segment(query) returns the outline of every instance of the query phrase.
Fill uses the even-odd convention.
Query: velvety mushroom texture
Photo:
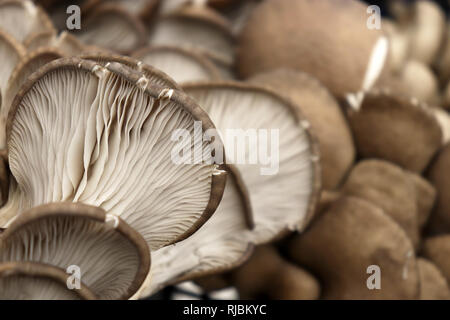
[[[324,213],[302,234],[296,236],[289,245],[289,254],[293,261],[311,270],[320,280],[322,284],[322,298],[327,299],[415,299],[419,297],[419,278],[413,245],[405,233],[392,218],[388,216],[379,208],[364,200],[352,197],[343,197],[338,200]],[[381,271],[381,289],[372,290],[368,289],[368,283],[373,284],[369,278],[374,271],[368,272],[368,268],[373,265],[379,267]]]
[[[23,213],[0,237],[0,261],[5,262],[33,262],[46,264],[58,267],[64,271],[72,266],[78,267],[80,272],[80,281],[85,284],[101,299],[126,299],[136,292],[146,277],[150,269],[150,256],[148,246],[143,238],[118,217],[106,214],[102,209],[81,204],[65,203],[54,203],[37,207]]]
[[[400,225],[404,230],[413,243],[416,248],[419,244],[419,226],[416,197],[416,190],[408,173],[400,167],[383,160],[364,160],[354,166],[342,188],[344,194],[361,198],[371,202],[382,209]]]
[[[359,1],[353,0],[318,0],[314,1],[292,0],[264,0],[251,14],[240,36],[237,65],[240,75],[245,78],[261,72],[283,67],[301,70],[313,75],[324,83],[338,98],[343,98],[350,94],[369,89],[375,82],[382,71],[388,50],[387,41],[381,31],[367,29],[367,5]]]
[[[164,247],[151,253],[154,262],[152,266],[152,274],[148,284],[143,286],[136,298],[148,296],[168,285],[207,275],[221,273],[236,267],[246,260],[252,251],[252,236],[250,228],[252,214],[247,193],[243,184],[238,178],[235,172],[228,175],[227,183],[222,200],[213,216],[195,233],[187,239],[173,245]]]
[[[377,90],[367,94],[360,108],[356,110],[349,110],[349,121],[354,137],[358,154],[363,158],[380,158],[394,163],[413,172],[421,173],[427,166],[442,144],[443,137],[441,128],[433,112],[416,100]]]
[[[222,196],[226,175],[213,160],[211,155],[213,151],[220,153],[223,147],[218,136],[213,143],[202,139],[204,131],[215,128],[208,116],[190,99],[180,91],[155,85],[142,74],[114,61],[105,67],[92,61],[71,58],[53,61],[36,72],[23,89],[22,95],[15,100],[8,122],[7,135],[10,169],[17,183],[16,193],[0,214],[1,225],[6,225],[11,218],[28,208],[49,202],[68,201],[81,202],[103,208],[109,213],[119,216],[143,236],[152,250],[180,241],[195,232],[214,212]],[[185,150],[198,150],[180,164],[171,155],[180,145]],[[195,139],[176,140],[172,137],[174,130],[180,130]],[[201,122],[201,126],[195,127],[195,121]],[[10,209],[15,206],[19,212]]]
[[[29,37],[33,35],[34,33],[46,30],[53,30],[54,28],[47,14],[39,7],[35,6],[33,2],[28,0],[4,0],[0,2],[0,29],[4,30],[20,42],[24,42]]]
[[[4,263],[0,265],[0,300],[91,300],[97,297],[84,284],[80,284],[80,288],[71,290],[67,288],[67,278],[70,276],[61,269],[47,265],[35,263]]]
[[[420,278],[421,287],[420,292],[420,300],[446,300],[450,299],[450,292],[448,286],[447,281],[438,268],[430,261],[426,259],[422,258],[418,258],[417,262]]]
[[[109,49],[119,53],[129,53],[145,44],[146,34],[145,27],[141,22],[119,6],[111,5],[103,5],[95,8],[87,17],[82,29],[76,34],[80,40],[87,44]]]
[[[305,270],[284,260],[278,253],[275,247],[267,245],[258,247],[248,262],[238,269],[232,272],[230,276],[230,282],[237,288],[242,299],[262,299],[267,298],[277,300],[315,300],[319,298],[320,294],[320,285],[318,281],[315,277]]]
[[[151,47],[140,50],[132,55],[136,58],[147,64],[159,69],[165,72],[173,78],[179,83],[194,81],[201,81],[216,80],[220,79],[220,72],[211,61],[201,54],[191,49],[184,49],[177,47],[162,46],[158,47]]]
[[[234,61],[234,39],[229,21],[218,13],[204,6],[190,5],[179,9],[161,17],[160,18],[150,33],[149,43],[154,46],[165,45],[194,49],[199,51],[206,55],[214,61],[231,66]]]
[[[94,8],[99,5],[108,4],[113,4],[125,10],[131,14],[142,19],[144,22],[152,17],[160,4],[160,2],[164,2],[168,1],[154,0],[135,0],[131,1],[127,0],[87,0],[83,7],[83,11],[88,11]]]
[[[6,146],[6,122],[11,105],[14,98],[19,91],[22,84],[24,84],[30,75],[44,65],[54,60],[61,58],[64,54],[60,50],[49,48],[41,48],[26,54],[12,72],[5,91],[5,96],[3,100],[2,108],[0,110],[0,123],[2,128],[0,132],[0,149],[4,149]]]
[[[436,189],[437,191],[437,203],[431,215],[427,226],[428,232],[433,234],[438,233],[446,233],[450,232],[450,180],[448,174],[450,167],[450,144],[447,144],[442,148],[428,171],[428,177]]]
[[[305,73],[298,71],[286,69],[279,69],[275,71],[259,74],[249,79],[250,82],[269,86],[278,93],[288,98],[292,99],[296,106],[296,111],[303,115],[311,122],[312,130],[316,135],[318,140],[321,157],[322,183],[322,187],[326,189],[334,189],[339,186],[343,178],[353,164],[356,152],[354,147],[352,135],[344,115],[341,110],[339,105],[335,99],[325,87],[315,78]]]
[[[435,264],[447,281],[448,284],[450,280],[450,261],[449,257],[450,255],[450,235],[445,234],[443,235],[433,236],[426,239],[423,244],[422,251],[422,255],[429,260]]]
[[[317,144],[310,134],[308,121],[298,117],[294,110],[294,106],[273,91],[252,85],[229,82],[227,83],[204,83],[185,85],[184,90],[196,100],[214,121],[224,142],[227,162],[236,166],[242,175],[242,179],[248,190],[254,216],[255,228],[252,241],[256,244],[265,243],[286,232],[303,229],[310,220],[318,194],[320,183],[319,161]]]
[[[429,1],[420,0],[406,8],[406,13],[407,19],[403,19],[404,27],[409,29],[410,38],[409,53],[411,59],[419,61],[429,65],[434,61],[441,48],[444,37],[446,17],[440,6],[436,3]]]

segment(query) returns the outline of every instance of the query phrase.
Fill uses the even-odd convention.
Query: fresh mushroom
[[[262,85],[267,85],[280,94],[292,100],[296,106],[296,110],[305,116],[311,123],[312,130],[316,135],[318,140],[321,157],[322,183],[322,187],[326,189],[334,189],[339,186],[345,176],[353,164],[356,153],[351,132],[338,103],[328,90],[314,77],[302,72],[286,69],[280,69],[270,72],[259,74],[249,79],[250,83],[258,83]]]
[[[240,35],[237,66],[240,75],[245,78],[249,77],[264,71],[268,71],[278,68],[291,68],[307,72],[320,80],[340,99],[348,98],[357,106],[361,101],[361,91],[369,90],[376,82],[383,70],[388,52],[387,39],[380,30],[367,28],[367,5],[359,1],[353,0],[318,0],[314,1],[292,0],[266,0],[256,7]]]
[[[71,290],[67,286],[67,280],[69,275],[59,268],[43,264],[26,262],[11,262],[0,264],[0,300],[89,300],[98,299],[93,292],[88,288],[84,284],[80,283],[80,288]]]
[[[71,271],[70,267],[77,267],[79,272],[77,280],[85,284],[101,299],[126,299],[136,292],[149,272],[150,268],[150,254],[147,244],[142,236],[118,217],[110,214],[99,208],[81,204],[65,203],[53,203],[34,208],[20,215],[0,237],[0,261],[5,262],[31,262],[49,265],[59,268],[62,272]],[[0,293],[4,289],[0,287]]]

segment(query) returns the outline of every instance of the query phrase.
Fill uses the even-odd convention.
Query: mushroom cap
[[[126,66],[134,70],[142,73],[153,83],[160,86],[181,90],[181,89],[177,82],[164,72],[154,67],[136,59],[131,57],[111,53],[101,52],[90,52],[79,55],[80,58],[86,60],[91,60],[101,64],[105,66],[109,63],[116,62]]]
[[[422,255],[436,265],[439,270],[440,270],[447,281],[447,284],[450,280],[450,261],[449,257],[450,251],[450,235],[446,234],[443,235],[433,236],[426,239],[423,243],[422,251]]]
[[[416,248],[419,244],[419,229],[416,194],[414,186],[408,173],[401,168],[386,161],[380,160],[373,159],[361,161],[354,166],[342,188],[342,192],[347,195],[362,198],[374,204],[380,208],[403,228]]]
[[[19,42],[23,42],[34,33],[46,30],[54,30],[53,24],[52,24],[50,19],[45,12],[39,7],[34,5],[33,1],[25,0],[4,0],[0,2],[0,29],[4,30],[12,36]],[[20,21],[20,23],[16,22]]]
[[[423,177],[417,174],[411,172],[407,172],[415,191],[415,195],[417,206],[417,215],[419,227],[421,230],[425,226],[431,214],[437,199],[437,191],[435,187],[427,180]]]
[[[412,99],[377,90],[367,94],[359,110],[349,111],[349,122],[353,133],[358,154],[363,158],[380,158],[394,163],[408,170],[419,173],[423,171],[442,144],[442,130],[433,112],[423,105]]]
[[[9,262],[0,264],[0,300],[90,300],[96,299],[95,294],[87,287],[82,283],[80,283],[80,288],[72,290],[68,289],[67,284],[67,279],[69,275],[59,268],[52,266],[38,263],[24,262]]]
[[[427,224],[427,231],[433,234],[450,232],[450,180],[447,173],[450,168],[450,142],[441,149],[429,168],[427,176],[436,189],[437,193],[437,197],[436,204]]]
[[[145,27],[140,20],[137,19],[131,14],[120,6],[112,4],[105,4],[94,8],[88,15],[83,23],[83,28],[75,34],[85,43],[112,50],[119,53],[127,54],[145,45],[146,41],[146,32]]]
[[[74,201],[101,207],[109,213],[119,216],[144,236],[151,250],[180,241],[191,235],[208,220],[219,204],[225,184],[225,173],[219,164],[214,163],[211,153],[223,151],[223,146],[218,136],[213,143],[200,139],[207,130],[214,130],[214,125],[204,111],[182,91],[156,85],[141,73],[115,62],[103,66],[95,62],[76,58],[66,58],[51,62],[32,75],[16,97],[9,114],[7,129],[7,135],[10,169],[18,184],[19,213],[27,208],[49,202]],[[195,152],[189,163],[177,163],[173,158],[173,150],[180,146],[180,142],[172,137],[174,129],[193,134],[196,138],[182,144],[189,151],[200,148],[201,155]],[[35,148],[42,143],[51,151],[43,153]],[[195,121],[201,122],[201,126],[194,132]]]
[[[170,75],[179,83],[194,81],[200,81],[217,80],[221,78],[220,72],[212,62],[203,55],[195,51],[195,50],[171,46],[158,46],[154,47],[146,47],[134,53],[133,56],[147,64],[159,69]]]
[[[322,285],[322,298],[329,299],[416,299],[419,295],[419,280],[413,245],[405,233],[394,220],[387,215],[379,208],[367,201],[352,197],[341,197],[302,234],[295,236],[289,246],[289,255],[294,262],[303,266],[320,278]],[[372,265],[379,266],[381,271],[381,290],[369,290],[366,283],[371,274],[366,272],[367,268]]]
[[[231,270],[245,262],[250,256],[253,251],[252,238],[252,232],[249,225],[252,213],[249,204],[248,194],[235,169],[229,171],[228,178],[223,197],[215,213],[198,231],[188,238],[173,245],[164,247],[152,253],[153,264],[151,277],[148,283],[144,284],[135,298],[139,298],[151,295],[166,286],[206,276],[218,274]]]
[[[440,271],[437,266],[430,261],[426,259],[422,258],[418,258],[417,261],[421,285],[420,294],[420,300],[448,300],[450,297],[450,292],[448,286],[447,281]]]
[[[310,124],[300,116],[291,103],[269,89],[253,85],[234,82],[218,82],[214,83],[200,83],[184,85],[183,89],[196,100],[214,121],[224,142],[228,164],[233,164],[238,168],[249,193],[255,226],[253,233],[255,244],[261,244],[273,240],[290,231],[303,229],[311,219],[319,193],[320,185],[319,153],[316,141],[309,130]],[[265,159],[261,154],[270,150],[270,159]],[[271,168],[263,168],[268,165],[267,160],[271,160]]]
[[[234,39],[229,21],[218,13],[213,10],[203,6],[188,5],[178,9],[166,15],[161,16],[150,33],[149,43],[153,46],[175,46],[192,49],[196,50],[206,55],[213,60],[218,60],[228,65],[232,65],[234,61]]]
[[[118,7],[122,8],[131,14],[140,18],[145,22],[153,16],[157,10],[157,9],[160,4],[161,0],[135,0],[131,1],[127,0],[87,0],[83,5],[82,12],[88,12],[94,9],[98,6],[101,6],[107,4],[113,4]]]
[[[375,51],[383,34],[378,30],[370,30],[367,26],[367,5],[359,1],[351,0],[318,0],[314,1],[294,0],[267,0],[262,2],[255,9],[249,18],[240,36],[237,63],[238,70],[241,76],[246,78],[261,72],[268,71],[278,68],[291,68],[304,71],[314,76],[320,80],[339,98],[343,98],[348,94],[370,89],[380,73],[387,54],[387,46],[383,45],[383,51]]]
[[[251,83],[267,85],[278,93],[292,100],[296,104],[296,109],[310,121],[312,129],[318,139],[321,158],[320,162],[322,173],[322,187],[326,189],[334,189],[339,186],[343,178],[347,173],[353,164],[356,153],[351,132],[346,119],[338,103],[328,90],[314,77],[303,72],[286,69],[280,69],[269,72],[259,74],[249,79]]]
[[[257,247],[251,258],[243,265],[231,273],[229,277],[232,284],[238,289],[241,299],[256,299],[267,298],[277,300],[314,300],[319,298],[320,292],[320,284],[314,276],[302,268],[290,263],[280,256],[275,247],[271,245]]]
[[[150,256],[147,244],[140,234],[118,217],[106,213],[103,209],[78,203],[52,203],[33,208],[21,214],[0,236],[0,258],[2,262],[31,262],[42,263],[55,266],[65,270],[70,266],[77,266],[80,271],[80,281],[88,285],[97,296],[102,299],[126,299],[136,292],[146,277],[150,269]]]

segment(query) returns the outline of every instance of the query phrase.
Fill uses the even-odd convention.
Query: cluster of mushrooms
[[[192,280],[207,293],[234,286],[243,299],[450,299],[450,113],[450,28],[442,9],[432,1],[389,1],[389,17],[379,17],[380,28],[369,28],[368,19],[377,19],[366,3],[358,0],[103,0],[64,1],[50,0],[0,0],[0,299],[145,299],[172,285]],[[232,162],[236,144],[228,130],[278,132],[277,150],[271,149],[271,140],[265,147],[271,158],[261,162]],[[259,149],[249,140],[242,149],[246,159],[253,158]],[[81,13],[80,28],[69,28],[68,20],[78,7]],[[181,129],[191,138],[177,141],[172,135]],[[185,162],[173,162],[173,150],[182,151]],[[277,162],[276,172],[263,174],[270,160]],[[222,153],[224,162],[215,161]]]

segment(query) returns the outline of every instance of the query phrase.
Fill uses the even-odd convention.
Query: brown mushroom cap
[[[411,172],[407,172],[415,191],[415,195],[417,206],[417,215],[419,228],[423,229],[429,218],[436,202],[437,196],[437,191],[435,187],[427,180],[421,176],[417,174]]]
[[[219,136],[212,144],[207,141],[195,139],[187,143],[187,149],[201,148],[203,159],[180,164],[173,161],[172,152],[180,143],[172,138],[173,131],[178,129],[193,133],[195,121],[201,121],[202,125],[195,135],[214,129],[214,125],[204,111],[184,93],[174,89],[155,85],[145,75],[118,63],[110,63],[104,67],[96,62],[74,58],[67,58],[51,62],[32,75],[17,96],[9,114],[7,136],[11,172],[17,181],[20,207],[19,213],[28,207],[56,201],[79,201],[104,208],[107,212],[118,215],[143,235],[152,250],[180,241],[191,235],[207,221],[217,207],[223,192],[225,181],[224,171],[212,159],[212,151],[224,151]],[[34,147],[42,142],[51,151],[43,153]],[[49,135],[44,132],[60,132]],[[37,174],[35,167],[41,168]]]
[[[431,1],[425,1],[421,0],[416,2],[411,6],[412,26],[410,49],[410,58],[420,61],[426,64],[431,64],[435,59],[440,49],[441,49],[444,38],[446,25],[446,19],[445,14],[439,5]]]
[[[422,249],[422,255],[426,258],[433,262],[442,273],[446,279],[448,284],[450,280],[450,235],[446,234],[443,235],[435,236],[425,239]]]
[[[242,266],[234,271],[229,275],[230,281],[238,290],[241,299],[254,299],[267,298],[279,300],[307,300],[318,299],[320,294],[320,286],[317,280],[307,271],[284,260],[272,245],[258,246],[251,258]]]
[[[266,0],[256,7],[249,19],[240,36],[237,67],[241,76],[246,78],[261,72],[281,68],[292,68],[304,71],[314,76],[323,82],[332,92],[340,98],[347,96],[347,94],[369,89],[374,83],[382,69],[387,53],[386,39],[383,40],[384,44],[378,48],[384,35],[378,30],[370,30],[367,26],[367,5],[359,1],[351,0],[319,0],[313,1],[291,0]],[[375,48],[383,50],[374,52]]]
[[[48,265],[38,263],[22,262],[9,262],[0,264],[0,300],[7,300],[91,300],[96,299],[95,294],[87,287],[82,283],[80,283],[80,288],[72,290],[68,289],[67,284],[67,279],[69,275],[59,268]]]
[[[374,204],[380,208],[403,228],[416,248],[419,244],[419,231],[417,205],[415,188],[408,173],[399,167],[386,161],[380,160],[364,160],[354,166],[342,188],[342,192],[347,195],[362,198]]]
[[[87,53],[84,53],[79,56],[81,59],[90,60],[94,61],[101,64],[101,65],[105,66],[109,63],[116,62],[126,66],[134,70],[142,73],[153,83],[160,86],[181,90],[180,86],[168,75],[162,71],[149,65],[142,62],[131,57],[119,55],[111,53],[101,52],[91,52]]]
[[[195,50],[171,46],[158,46],[154,47],[146,47],[134,53],[133,56],[147,64],[159,69],[165,72],[171,76],[179,83],[194,81],[200,81],[217,80],[221,78],[220,72],[211,61],[210,61],[203,55],[195,51]]]
[[[99,208],[77,203],[53,203],[34,208],[21,214],[0,237],[0,258],[2,262],[22,261],[42,263],[56,266],[64,270],[71,266],[77,266],[81,274],[81,281],[90,287],[100,299],[126,299],[136,292],[149,272],[150,268],[150,251],[143,237],[118,217],[110,214]]]
[[[428,170],[428,178],[437,190],[437,198],[436,205],[431,215],[427,226],[428,232],[434,233],[445,233],[450,232],[450,180],[448,174],[450,167],[450,143],[442,148]]]
[[[420,300],[440,300],[444,299],[446,300],[450,299],[450,293],[447,281],[435,264],[428,260],[423,258],[418,258],[417,262],[419,273],[421,286],[420,293]]]
[[[306,267],[321,279],[322,287],[322,297],[326,299],[417,299],[419,294],[419,280],[413,246],[404,231],[388,216],[379,208],[364,200],[351,197],[343,197],[338,200],[303,233],[295,237],[290,244],[289,249],[290,256],[294,262]],[[381,290],[369,290],[367,282],[371,274],[366,272],[370,265],[379,266],[381,271]]]
[[[353,164],[356,152],[353,142],[353,138],[344,115],[341,110],[339,105],[335,99],[325,87],[315,78],[305,73],[297,71],[285,69],[279,69],[277,70],[257,75],[249,79],[250,82],[269,86],[278,93],[292,100],[296,104],[296,109],[302,114],[311,122],[312,130],[316,135],[318,140],[321,157],[320,161],[322,173],[322,186],[326,189],[334,189],[339,186],[343,178]]]
[[[227,155],[227,163],[236,165],[249,192],[255,225],[254,244],[260,244],[270,241],[290,231],[303,229],[309,223],[319,196],[320,183],[319,154],[316,141],[311,132],[309,123],[296,112],[293,104],[272,90],[259,86],[234,82],[215,82],[190,84],[183,86],[184,90],[196,100],[214,121],[223,139]],[[260,153],[265,150],[270,154],[272,165],[264,164]],[[260,134],[260,141],[256,143],[251,141],[263,130],[269,138],[276,133],[278,137],[266,139]],[[252,138],[246,138],[246,134],[252,136],[251,132],[255,133]],[[277,147],[270,146],[278,139]]]
[[[408,170],[419,173],[423,171],[442,144],[443,139],[440,125],[432,111],[428,110],[426,106],[419,104],[416,100],[399,96],[383,91],[375,91],[366,95],[359,110],[350,111],[349,120],[354,137],[358,154],[364,158],[380,158],[395,163]]]

